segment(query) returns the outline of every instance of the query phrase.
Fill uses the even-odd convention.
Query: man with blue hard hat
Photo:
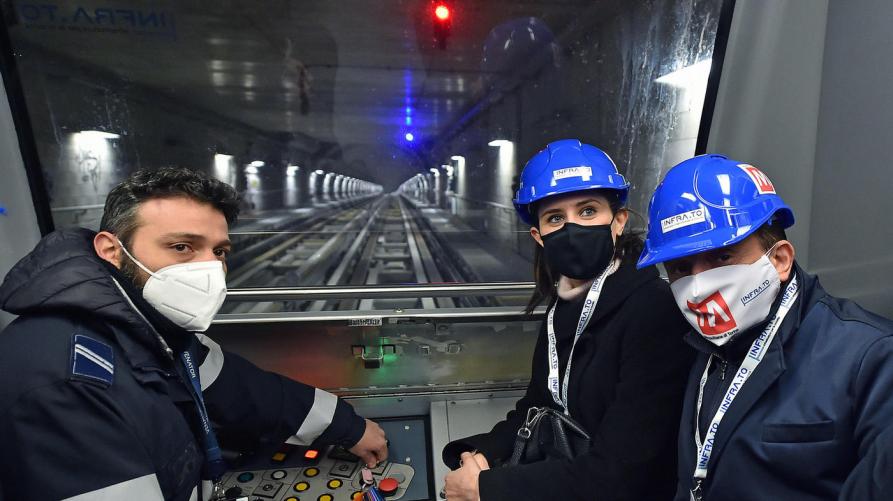
[[[685,161],[671,169],[654,193],[649,210],[649,228],[639,267],[664,262],[676,303],[694,329],[685,339],[700,352],[688,380],[679,436],[678,486],[675,500],[764,500],[893,499],[893,322],[865,311],[851,301],[830,296],[813,276],[808,274],[795,262],[795,249],[783,231],[795,223],[792,211],[777,194],[771,180],[756,167],[717,155],[703,155]]]

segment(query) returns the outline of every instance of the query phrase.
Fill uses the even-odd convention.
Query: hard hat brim
[[[513,200],[513,204],[521,220],[527,224],[534,225],[535,221],[529,210],[530,205],[554,196],[578,192],[582,192],[596,190],[612,190],[620,192],[620,197],[619,199],[621,206],[625,206],[628,196],[630,184],[628,182],[620,186],[612,185],[592,186],[582,189],[578,187],[567,187],[548,191],[541,196],[538,196],[524,203],[520,203],[517,199]]]
[[[739,243],[755,232],[768,221],[772,220],[773,216],[778,216],[778,222],[782,228],[788,228],[794,224],[793,212],[786,207],[777,210],[765,218],[754,222],[753,226],[733,228],[729,227],[718,228],[698,234],[697,238],[687,237],[678,239],[669,245],[665,245],[657,249],[651,248],[647,243],[637,263],[638,269],[664,262],[713,250]]]

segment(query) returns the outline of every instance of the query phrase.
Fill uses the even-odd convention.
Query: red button
[[[396,479],[389,477],[380,480],[378,484],[378,489],[386,496],[392,495],[397,491],[399,484]]]
[[[316,459],[319,453],[317,450],[310,449],[305,452],[304,457],[307,459]]]

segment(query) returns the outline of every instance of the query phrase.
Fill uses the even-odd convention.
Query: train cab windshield
[[[88,2],[58,0],[53,2],[2,2],[54,227],[82,226],[97,229],[108,190],[138,169],[175,165],[202,171],[234,186],[242,196],[241,217],[230,229],[233,252],[228,258],[230,296],[223,314],[283,314],[302,312],[424,310],[523,306],[531,291],[533,243],[511,204],[523,163],[552,140],[575,136],[603,147],[634,187],[628,205],[640,215],[664,168],[694,154],[722,4],[719,0],[472,2],[385,1],[169,2],[162,1]],[[645,221],[635,217],[630,223],[641,229]],[[394,288],[414,291],[404,298]],[[259,293],[273,287],[279,295]]]

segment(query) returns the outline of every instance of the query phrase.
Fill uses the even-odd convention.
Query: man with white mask
[[[163,168],[138,172],[108,193],[99,233],[81,228],[51,232],[9,272],[0,289],[0,307],[20,316],[0,334],[0,499],[155,500],[198,500],[221,494],[213,487],[225,468],[219,446],[250,450],[261,444],[339,444],[372,465],[387,458],[385,434],[377,424],[357,416],[350,406],[329,393],[262,370],[202,335],[225,299],[226,257],[231,248],[227,230],[238,214],[238,195],[230,186],[186,169]]]
[[[795,262],[795,249],[783,231],[794,223],[793,212],[777,194],[771,180],[756,167],[717,155],[702,155],[673,166],[654,193],[649,210],[649,230],[639,267],[664,262],[676,302],[693,328],[686,340],[700,352],[689,378],[680,427],[677,500],[893,500],[893,322],[863,310],[851,301],[831,296]]]

